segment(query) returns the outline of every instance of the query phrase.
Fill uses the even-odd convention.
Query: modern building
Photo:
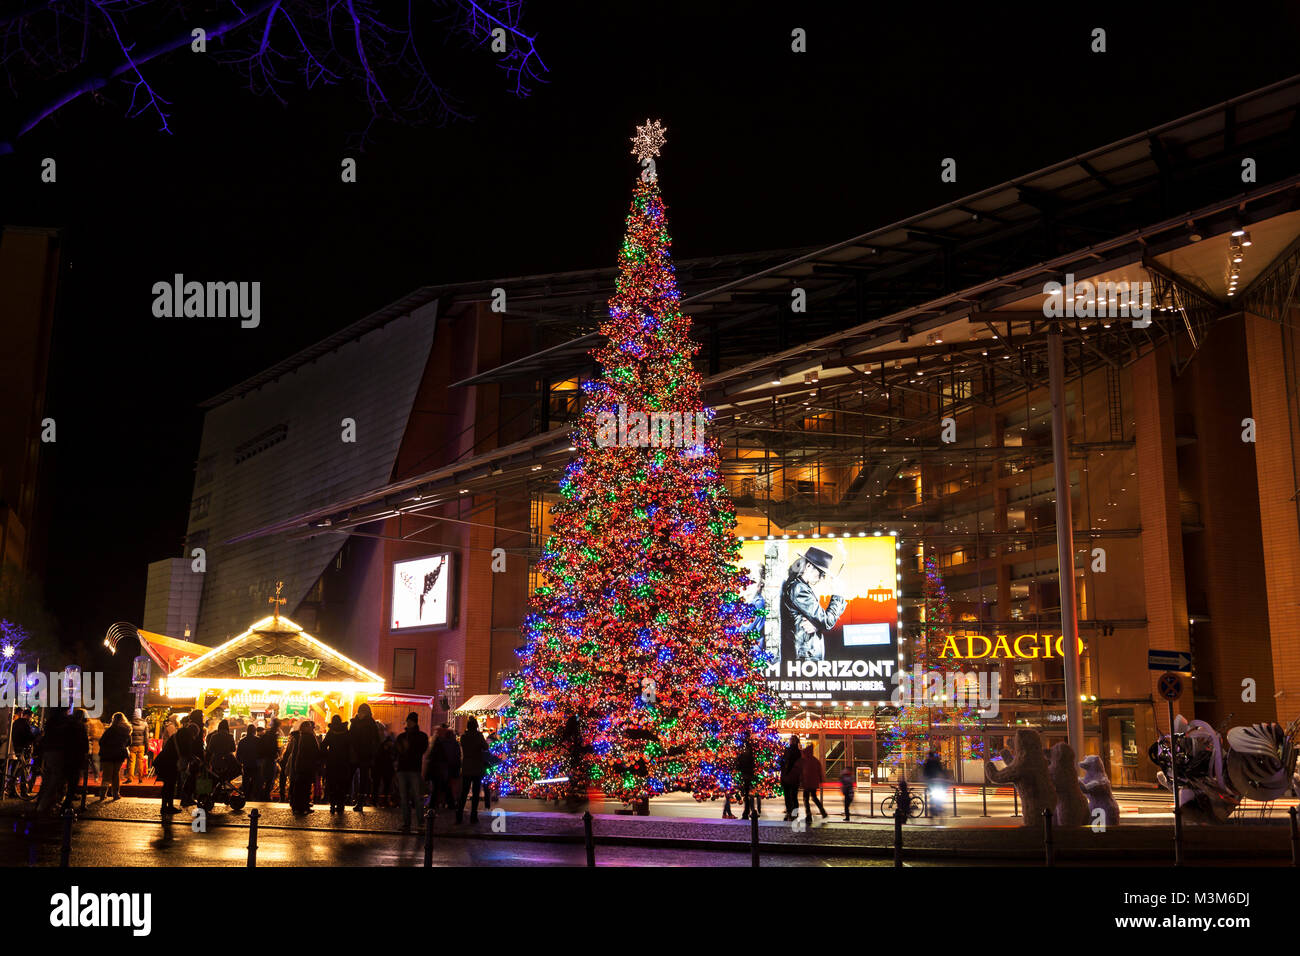
[[[41,499],[45,407],[50,353],[61,256],[60,232],[53,229],[7,226],[0,229],[0,313],[4,346],[0,351],[0,406],[6,411],[0,418],[0,573],[6,568],[38,575],[44,570],[44,526],[49,518]]]
[[[1152,651],[1189,655],[1189,688],[1177,710],[1219,726],[1300,717],[1300,410],[1297,406],[1296,280],[1300,273],[1300,77],[1250,94],[828,247],[678,263],[684,308],[694,319],[708,403],[743,538],[791,541],[896,534],[899,666],[910,667],[922,621],[922,566],[937,562],[954,605],[950,630],[964,666],[998,669],[1002,691],[998,715],[937,729],[935,744],[960,778],[973,737],[995,751],[1028,726],[1052,743],[1067,737],[1057,496],[1069,495],[1085,751],[1101,754],[1116,782],[1152,781],[1146,749],[1169,725],[1149,664]],[[208,551],[197,639],[212,644],[229,636],[280,577],[290,583],[288,614],[385,679],[389,688],[458,699],[497,692],[513,665],[530,579],[559,475],[569,458],[568,424],[579,412],[600,310],[612,291],[613,269],[427,288],[209,403],[188,544]],[[830,775],[887,761],[878,735],[897,713],[882,700],[847,700],[809,690],[789,719],[815,739]],[[1048,346],[1062,341],[1068,492],[1054,478]],[[343,416],[380,440],[353,449],[335,439]],[[370,407],[363,398],[378,377],[397,399]],[[1118,314],[1119,296],[1132,296],[1138,316]]]

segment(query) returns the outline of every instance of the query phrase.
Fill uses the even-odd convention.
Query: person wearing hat
[[[130,722],[129,759],[126,776],[128,781],[134,776],[138,784],[143,784],[147,767],[147,759],[146,754],[149,737],[149,728],[147,723],[143,718],[141,709],[135,708]]]
[[[837,594],[832,596],[827,607],[823,609],[814,588],[832,573],[832,554],[816,547],[809,547],[804,554],[791,563],[781,597],[781,662],[800,660],[823,660],[825,656],[824,633],[834,627],[847,605],[845,598]]]

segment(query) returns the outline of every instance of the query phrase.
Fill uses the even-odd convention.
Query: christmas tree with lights
[[[940,752],[943,737],[950,736],[955,742],[956,759],[983,759],[985,749],[978,732],[979,720],[977,708],[946,703],[950,676],[964,673],[959,660],[942,657],[942,650],[952,622],[952,607],[940,571],[929,553],[924,558],[923,620],[913,641],[910,668],[904,672],[906,690],[895,721],[884,731],[883,740],[887,763],[897,767],[909,759],[916,763],[922,762],[931,750]]]
[[[608,343],[594,351],[602,377],[583,383],[584,412],[574,431],[576,454],[560,484],[560,499],[552,508],[553,526],[537,568],[541,582],[523,624],[526,641],[513,679],[493,775],[505,792],[552,798],[593,787],[624,801],[684,790],[702,800],[741,789],[735,765],[748,740],[754,751],[758,794],[775,792],[779,744],[773,725],[784,709],[762,680],[770,659],[752,639],[754,612],[742,597],[747,577],[739,567],[734,511],[721,477],[716,447],[705,433],[710,414],[703,407],[689,320],[680,309],[664,206],[652,162],[663,142],[663,129],[647,121],[632,142],[645,170],[635,188],[608,318],[600,328]]]

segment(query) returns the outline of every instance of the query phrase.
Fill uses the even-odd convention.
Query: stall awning
[[[474,715],[496,714],[510,704],[510,696],[503,694],[480,694],[471,697],[455,710],[455,714]]]
[[[275,614],[257,623],[243,633],[174,671],[166,680],[166,691],[170,697],[193,695],[209,688],[311,692],[338,692],[350,694],[378,694],[384,691],[384,679],[322,643],[287,618]]]
[[[366,702],[372,704],[388,704],[412,706],[425,706],[432,707],[435,699],[433,696],[391,693],[367,694]]]

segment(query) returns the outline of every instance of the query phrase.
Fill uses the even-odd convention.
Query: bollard
[[[758,816],[756,812],[751,818],[751,860],[753,868],[759,868],[759,835]]]
[[[869,816],[873,818],[875,814],[874,801],[874,779],[869,786],[870,794],[870,799]]]
[[[903,816],[895,812],[894,822],[895,826],[894,841],[894,867],[903,867],[902,855],[903,843]]]
[[[1018,790],[1013,786],[1013,816],[1019,816],[1020,814],[1018,803]]]
[[[249,837],[247,867],[252,868],[256,868],[257,835],[260,813],[259,809],[255,808],[249,812]]]
[[[428,868],[432,868],[433,844],[433,832],[436,815],[436,808],[432,799],[427,813],[425,833],[424,856],[424,867]]]
[[[955,785],[952,788],[952,817],[958,817],[957,800],[957,789]]]
[[[584,811],[583,820],[585,835],[586,857],[588,867],[595,867],[595,855],[593,833],[592,827],[593,819],[589,811]]]
[[[982,806],[982,817],[987,817],[989,816],[987,808],[987,789],[986,784],[981,784]]]
[[[1297,807],[1290,807],[1289,812],[1293,866],[1300,867],[1300,828],[1297,821]]]
[[[60,855],[60,868],[68,868],[70,864],[71,845],[74,815],[70,805],[63,811],[63,834]]]
[[[1046,862],[1046,866],[1051,867],[1054,865],[1054,853],[1052,819],[1052,811],[1049,809],[1044,809],[1043,813],[1045,846]]]

